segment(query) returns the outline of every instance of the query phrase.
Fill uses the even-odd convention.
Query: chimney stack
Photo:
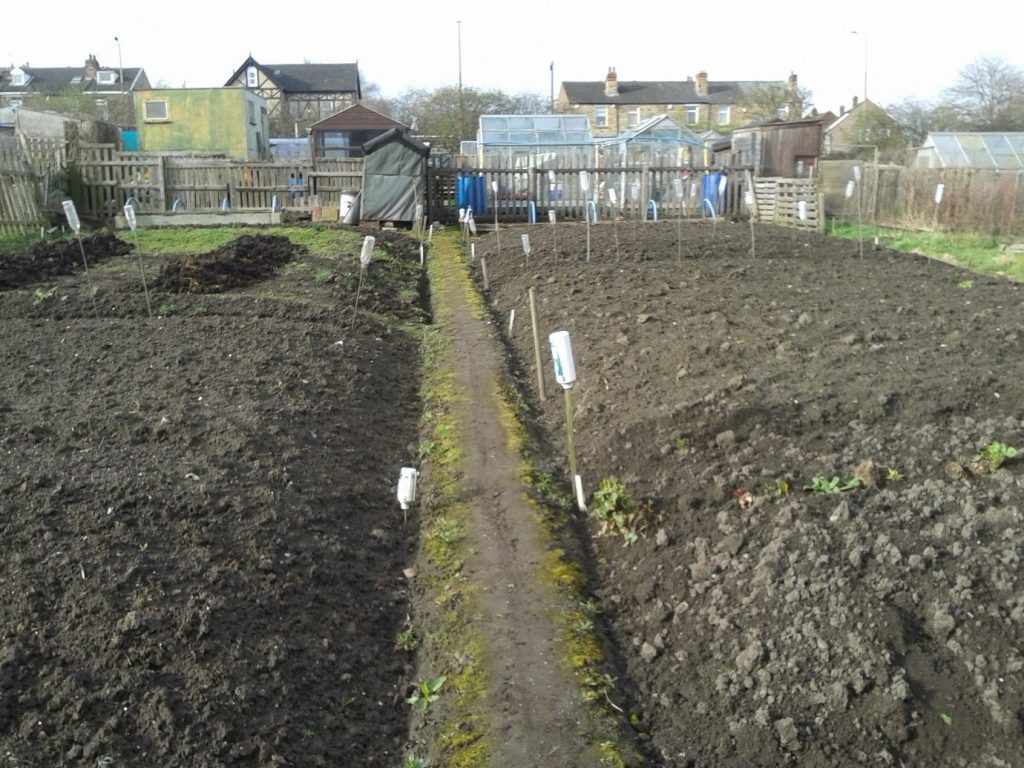
[[[798,86],[798,80],[796,72],[791,72],[788,79],[788,89],[791,91],[795,91]]]
[[[85,62],[84,77],[90,79],[95,79],[100,66],[98,61],[91,52]]]
[[[696,94],[699,96],[708,96],[708,76],[707,72],[702,70],[696,74]]]
[[[858,98],[855,94],[853,97],[852,104],[853,108],[856,108],[859,102]]]
[[[617,75],[614,67],[609,67],[609,69],[605,79],[605,97],[616,97],[620,94],[618,92]]]

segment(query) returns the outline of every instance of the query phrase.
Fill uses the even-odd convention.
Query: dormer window
[[[246,81],[247,87],[254,88],[258,87],[258,69],[254,66],[249,66],[246,71]]]
[[[21,68],[16,68],[10,71],[11,85],[14,86],[21,87],[26,85],[29,79],[27,74]]]
[[[117,81],[117,73],[110,70],[102,70],[97,73],[97,83],[105,85],[115,84]]]

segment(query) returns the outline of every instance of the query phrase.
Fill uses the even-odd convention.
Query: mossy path
[[[559,555],[527,495],[518,426],[501,389],[503,351],[473,286],[456,240],[443,237],[435,239],[430,272],[438,338],[428,339],[427,401],[431,454],[426,463],[423,532],[426,592],[421,610],[427,633],[418,664],[423,679],[446,672],[448,688],[435,711],[424,717],[417,740],[432,758],[431,765],[531,768],[542,765],[581,766],[621,765],[616,739],[608,737],[608,723],[596,706],[585,702],[579,676],[573,674],[563,623],[567,595],[556,587]]]

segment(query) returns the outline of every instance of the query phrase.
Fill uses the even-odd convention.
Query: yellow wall
[[[267,131],[260,109],[264,101],[245,89],[237,88],[211,88],[207,89],[165,89],[137,92],[136,97],[136,120],[138,128],[140,151],[178,151],[219,152],[236,159],[253,160],[260,159],[255,132],[260,131],[266,147]],[[167,101],[167,120],[146,120],[146,101]],[[246,108],[246,102],[252,102],[256,126],[251,125]]]

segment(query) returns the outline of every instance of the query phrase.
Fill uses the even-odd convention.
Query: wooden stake
[[[542,364],[539,330],[537,318],[536,297],[535,288],[531,287],[528,292],[534,350],[535,354],[535,362],[539,397],[542,402],[546,400],[546,395]]]

